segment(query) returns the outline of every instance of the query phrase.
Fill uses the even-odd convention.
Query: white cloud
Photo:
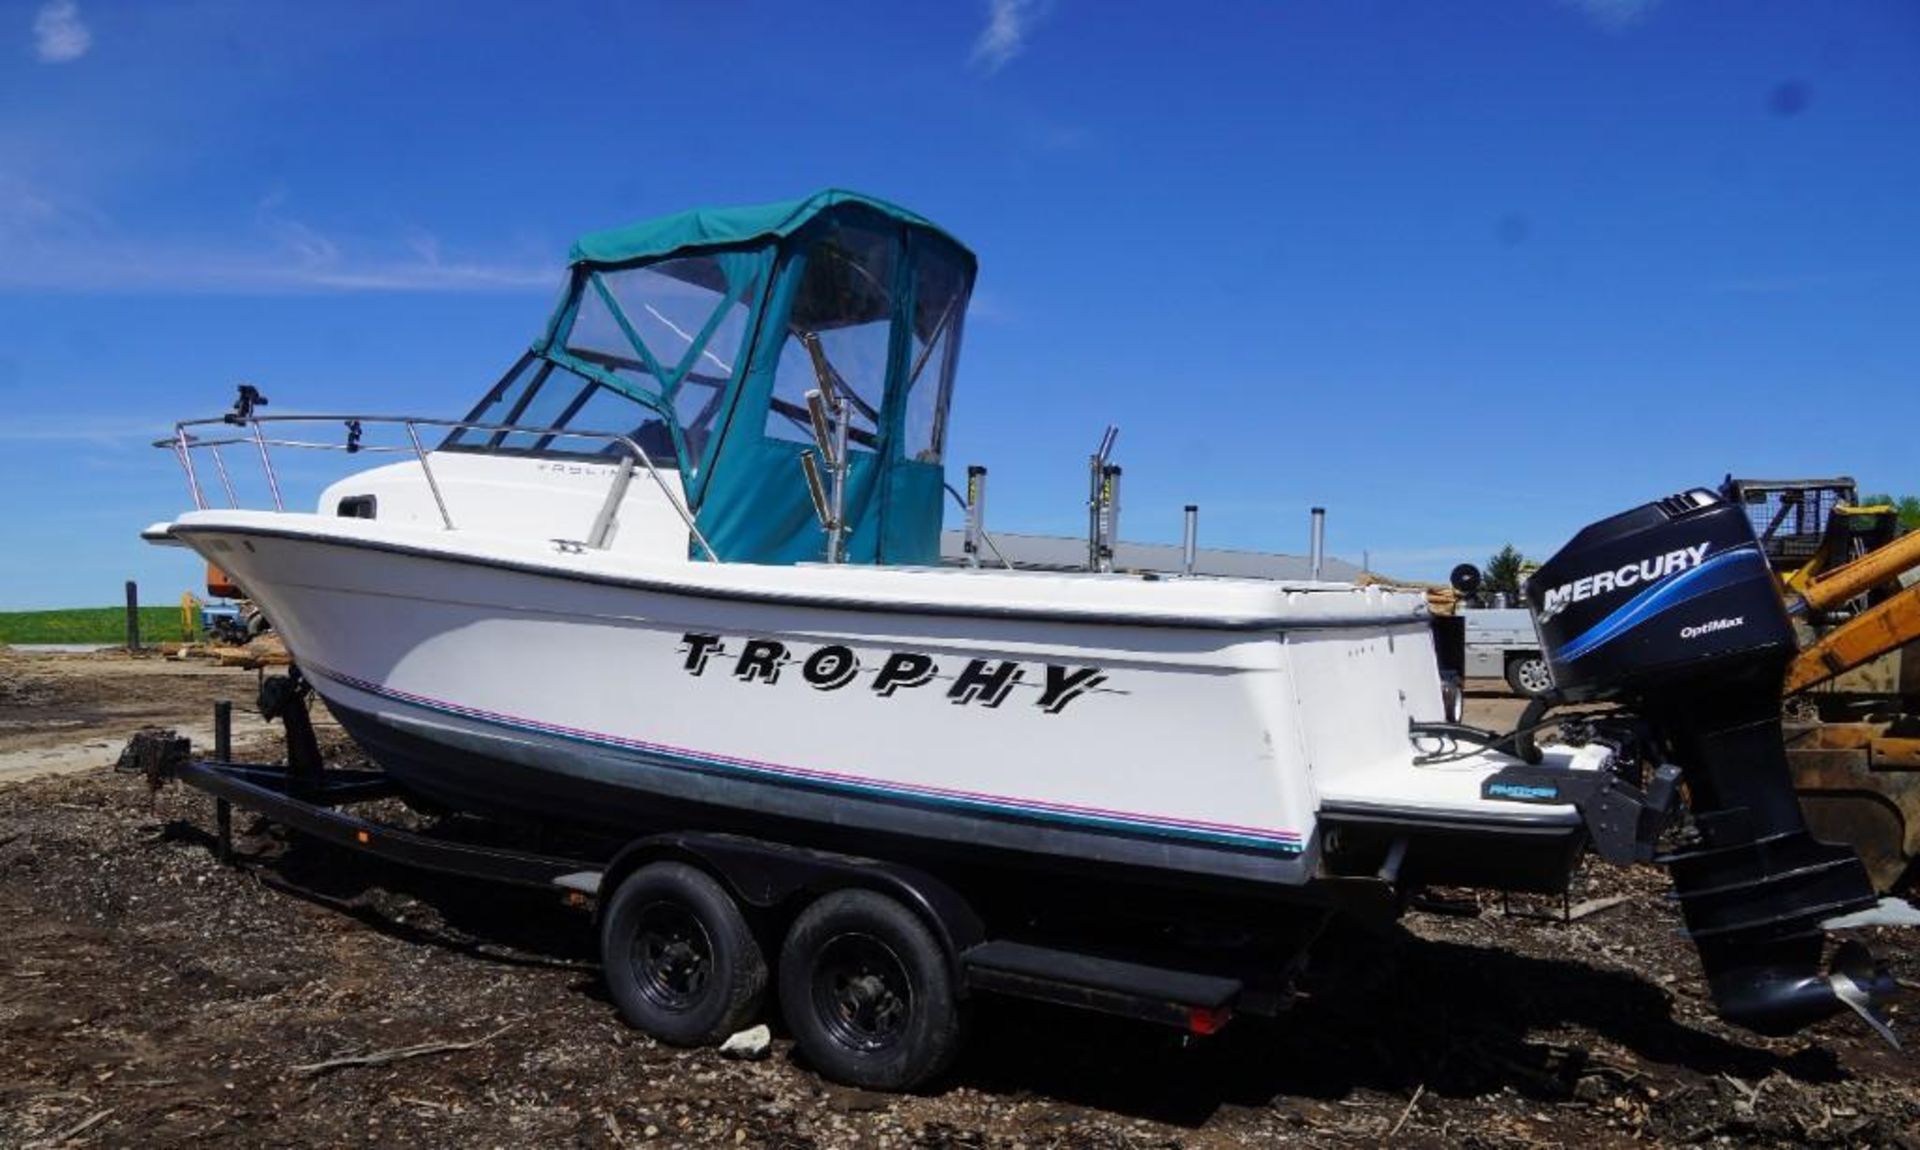
[[[550,265],[431,260],[410,256],[312,258],[301,250],[269,245],[254,251],[183,241],[166,245],[115,244],[58,246],[45,249],[32,261],[8,262],[0,252],[0,291],[30,291],[172,295],[194,294],[433,293],[548,293],[557,289],[564,271],[557,257]]]
[[[169,433],[174,417],[138,420],[119,415],[64,415],[57,420],[49,419],[37,426],[21,421],[0,428],[0,444],[32,443],[82,443],[100,446],[121,446],[154,441]]]
[[[284,192],[274,192],[262,200],[256,208],[256,222],[265,233],[277,241],[300,266],[322,266],[336,264],[340,257],[339,247],[326,237],[300,221],[283,217],[278,210],[286,198]]]
[[[998,71],[1024,50],[1031,25],[1044,14],[1048,0],[988,0],[989,16],[988,22],[975,41],[971,56],[972,62],[990,73]]]
[[[359,292],[446,293],[552,291],[563,274],[559,261],[507,262],[446,257],[436,236],[415,229],[398,242],[338,239],[279,211],[284,195],[270,195],[256,207],[252,229],[239,238],[208,239],[186,236],[162,240],[128,236],[107,217],[83,204],[67,202],[16,177],[0,171],[0,291],[136,292],[145,294]]]
[[[552,267],[495,265],[480,263],[451,263],[414,259],[338,267],[289,269],[283,274],[263,274],[255,281],[262,289],[411,292],[504,292],[557,290],[563,272],[557,259]]]
[[[78,60],[92,48],[93,33],[81,18],[77,3],[72,0],[50,0],[37,11],[33,24],[36,54],[42,62],[56,64]]]
[[[0,241],[10,234],[43,228],[57,221],[59,213],[55,205],[24,181],[0,171]]]
[[[1658,5],[1661,0],[1563,0],[1561,1],[1578,10],[1599,27],[1610,33],[1622,33],[1641,23]]]

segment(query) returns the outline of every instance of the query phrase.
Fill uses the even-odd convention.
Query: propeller
[[[1826,979],[1836,998],[1860,1017],[1877,1033],[1898,1051],[1902,1046],[1891,1027],[1891,1021],[1879,1010],[1879,1003],[1892,994],[1895,983],[1862,943],[1848,940],[1837,949]]]

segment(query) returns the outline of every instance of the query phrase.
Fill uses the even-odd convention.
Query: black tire
[[[779,972],[782,1012],[800,1049],[822,1076],[850,1085],[885,1091],[911,1090],[936,1076],[950,1064],[962,1043],[963,1020],[946,951],[919,917],[896,900],[869,890],[843,890],[823,896],[799,914],[782,947]]]
[[[601,958],[608,989],[628,1022],[659,1040],[681,1046],[712,1045],[751,1024],[761,1011],[768,979],[767,961],[734,900],[718,882],[694,867],[675,862],[654,862],[636,871],[621,883],[601,915]]]
[[[1524,697],[1533,697],[1543,694],[1553,687],[1550,672],[1543,656],[1538,653],[1508,657],[1505,669],[1505,679],[1513,692]]]

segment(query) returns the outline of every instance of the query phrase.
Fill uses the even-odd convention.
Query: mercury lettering
[[[1703,542],[1680,549],[1585,576],[1547,591],[1539,618],[1543,622],[1559,614],[1573,603],[1656,581],[1703,563],[1710,544]]]

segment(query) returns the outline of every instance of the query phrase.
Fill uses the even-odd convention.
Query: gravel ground
[[[1680,1143],[1920,1146],[1920,1069],[1855,1023],[1837,1019],[1791,1040],[1758,1040],[1714,1020],[1659,871],[1588,867],[1570,896],[1580,918],[1559,922],[1560,902],[1457,895],[1451,913],[1415,913],[1389,938],[1338,932],[1317,952],[1298,1006],[1277,1021],[1238,1020],[1220,1036],[1191,1045],[1147,1026],[1012,1003],[982,1003],[968,1050],[955,1071],[925,1094],[893,1098],[828,1085],[799,1064],[778,1029],[771,1059],[752,1063],[663,1047],[626,1027],[601,989],[587,916],[550,898],[386,869],[236,814],[238,865],[220,866],[210,854],[211,799],[176,785],[152,795],[142,781],[97,767],[0,786],[0,1145],[342,1145],[711,1145],[789,1147],[1218,1147],[1274,1144],[1508,1146]],[[118,670],[58,673],[0,655],[0,719],[54,723],[102,706]],[[1896,931],[1864,931],[1862,936],[1908,985],[1920,978],[1920,944]],[[213,689],[189,673],[172,689],[178,719],[190,718],[214,689],[245,700],[253,677],[234,673]],[[64,728],[63,738],[94,741],[119,713]],[[141,670],[149,710],[164,710],[161,672]]]

